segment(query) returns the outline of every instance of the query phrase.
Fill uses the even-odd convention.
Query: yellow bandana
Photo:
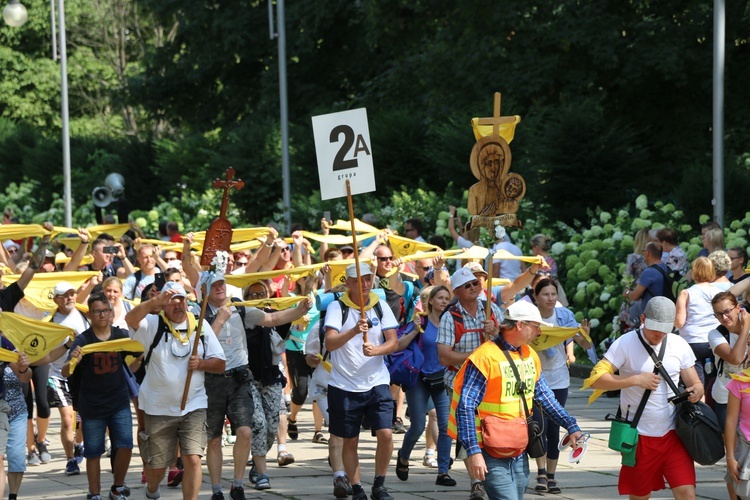
[[[615,370],[614,366],[608,361],[603,359],[597,363],[592,370],[589,378],[585,379],[581,390],[587,389],[604,374],[607,373],[614,374]],[[605,392],[605,390],[595,389],[593,393],[589,398],[587,405],[589,405]]]
[[[353,309],[360,310],[360,306],[354,304],[349,296],[349,292],[347,291],[338,299],[348,307]],[[367,311],[373,308],[378,302],[380,300],[378,295],[374,292],[370,292],[369,297],[369,302],[365,305],[364,310]]]
[[[197,325],[197,322],[194,316],[189,312],[185,315],[187,316],[188,332],[179,332],[175,330],[173,325],[171,321],[167,318],[165,313],[162,310],[159,314],[162,319],[168,327],[171,334],[177,339],[184,345],[188,344],[190,337],[196,329]]]
[[[541,326],[541,335],[536,338],[530,345],[538,352],[552,347],[567,339],[572,337],[579,333],[588,341],[591,341],[591,339],[582,327],[551,327]]]
[[[31,364],[42,358],[53,349],[61,344],[67,339],[73,339],[76,331],[65,326],[53,323],[36,320],[11,312],[2,312],[0,316],[0,328],[5,336],[15,347],[20,352],[25,352]]]

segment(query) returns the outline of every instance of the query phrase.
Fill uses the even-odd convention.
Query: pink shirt
[[[750,388],[750,382],[743,382],[733,379],[727,384],[727,389],[729,392],[740,400],[739,426],[744,436],[750,436],[750,393],[741,393],[742,390]]]

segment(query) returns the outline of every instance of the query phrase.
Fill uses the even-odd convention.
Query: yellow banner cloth
[[[581,390],[585,390],[591,387],[593,383],[606,373],[614,374],[615,370],[614,366],[610,362],[605,359],[601,359],[593,368],[589,377],[585,379]],[[587,407],[606,391],[598,389],[595,389],[593,393],[588,400]]]
[[[388,241],[395,258],[402,258],[420,251],[426,252],[435,250],[436,246],[428,243],[424,243],[411,239],[395,235],[388,235]]]
[[[26,354],[31,364],[42,358],[53,349],[60,345],[67,339],[73,339],[76,334],[73,329],[54,323],[31,319],[22,315],[10,312],[1,312],[0,317],[0,329],[8,340],[10,340],[18,351]]]
[[[565,340],[574,336],[579,333],[588,341],[591,341],[591,339],[582,327],[551,327],[541,326],[541,335],[534,340],[530,345],[538,352],[547,349],[556,345]]]
[[[235,306],[239,306],[254,307],[262,309],[263,308],[270,308],[278,310],[282,310],[287,309],[307,299],[305,296],[287,296],[289,297],[271,298],[261,299],[238,302],[232,302],[228,305]]]
[[[55,265],[63,265],[68,263],[72,259],[62,252],[58,252],[55,256]],[[94,260],[93,256],[89,255],[84,256],[81,261],[79,265],[83,266],[91,264]]]
[[[82,355],[85,355],[96,352],[144,352],[144,346],[140,343],[134,340],[124,338],[115,340],[101,342],[97,342],[83,346],[81,350]],[[71,358],[69,368],[71,374],[73,373],[77,365],[77,358]]]
[[[227,283],[238,287],[243,288],[259,281],[273,278],[285,275],[289,276],[290,280],[295,281],[315,272],[326,264],[324,262],[312,265],[264,272],[230,275],[225,276]]]
[[[750,382],[750,367],[746,368],[737,374],[730,374],[731,378],[740,382],[744,382],[746,383]],[[741,391],[743,393],[750,393],[750,387]]]
[[[2,348],[0,348],[0,362],[7,362],[14,363],[18,361],[19,357],[19,353]]]
[[[353,240],[352,236],[335,234],[323,235],[306,231],[300,231],[303,237],[314,241],[325,242],[329,244],[338,246],[347,245],[353,245]],[[373,233],[359,234],[357,235],[358,242],[368,238],[376,236],[379,232],[371,232]]]
[[[377,233],[383,230],[363,222],[356,218],[354,219],[355,225],[355,231],[358,233]],[[329,226],[329,229],[332,229],[344,231],[351,231],[351,221],[347,220],[338,219],[335,224]]]
[[[513,118],[513,122],[503,123],[499,124],[499,131],[498,133],[509,145],[514,138],[515,127],[521,121],[521,117],[517,115],[515,115],[505,118]],[[479,117],[474,117],[471,121],[475,138],[477,141],[482,138],[493,134],[493,125],[479,125]]]
[[[330,373],[332,369],[332,367],[331,363],[323,359],[323,357],[321,354],[317,354],[318,358],[320,359],[325,370]]]
[[[92,277],[98,275],[100,271],[95,271],[77,272],[73,271],[71,272],[39,273],[34,275],[24,291],[26,299],[36,307],[45,311],[53,311],[57,306],[53,301],[55,285],[61,281],[66,281],[76,288],[78,288],[85,282]],[[2,276],[2,282],[5,286],[9,286],[20,278],[19,274]]]

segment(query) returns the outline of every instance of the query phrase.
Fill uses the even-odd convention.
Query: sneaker
[[[436,456],[434,454],[432,455],[425,455],[423,459],[423,466],[430,468],[437,468],[438,464]]]
[[[347,476],[338,476],[333,480],[334,488],[333,493],[334,497],[340,499],[347,498],[347,496],[351,494],[351,487],[348,480]]]
[[[214,493],[210,498],[210,500],[224,500],[225,498],[222,492],[216,492],[218,493]]]
[[[297,422],[298,421],[289,419],[288,422],[288,427],[287,431],[288,435],[291,440],[297,440],[298,438],[298,429]]]
[[[74,457],[79,465],[82,463],[84,458],[84,445],[82,444],[76,444],[74,450]]]
[[[168,475],[167,487],[176,487],[180,485],[182,481],[183,477],[183,470],[177,469],[176,467],[170,469]]]
[[[41,461],[38,454],[36,450],[33,450],[28,453],[27,458],[27,465],[32,466],[37,466],[41,464]]]
[[[406,429],[401,418],[396,418],[392,428],[393,434],[404,434],[406,433]]]
[[[394,500],[392,496],[391,497],[383,485],[378,487],[373,487],[372,492],[370,496],[371,500]]]
[[[70,458],[72,459],[69,459],[66,466],[65,473],[68,476],[76,475],[80,474],[80,469],[78,464],[75,458]]]
[[[489,500],[484,490],[481,482],[477,482],[472,484],[470,497],[468,498],[471,500]]]
[[[353,494],[352,500],[367,500],[367,496],[363,489],[358,492],[359,493]]]
[[[232,486],[230,492],[230,498],[233,500],[246,500],[243,487],[236,487]]]
[[[278,465],[284,467],[282,466],[290,465],[295,462],[294,456],[290,453],[286,451],[281,451],[278,455],[277,459]]]
[[[43,442],[41,443],[36,443],[36,447],[40,460],[42,464],[48,464],[51,460],[51,456],[47,449],[47,445]]]
[[[117,492],[110,490],[108,497],[108,500],[125,500],[129,497],[124,494],[124,491],[120,492]]]
[[[257,477],[257,481],[255,485],[255,489],[258,490],[263,490],[270,489],[271,487],[270,481],[267,474],[261,474]]]

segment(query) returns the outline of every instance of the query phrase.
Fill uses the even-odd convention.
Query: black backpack
[[[679,273],[673,272],[667,272],[658,264],[654,264],[648,267],[658,271],[663,277],[663,295],[674,303],[676,300],[676,295],[680,292],[676,288],[680,279]]]

